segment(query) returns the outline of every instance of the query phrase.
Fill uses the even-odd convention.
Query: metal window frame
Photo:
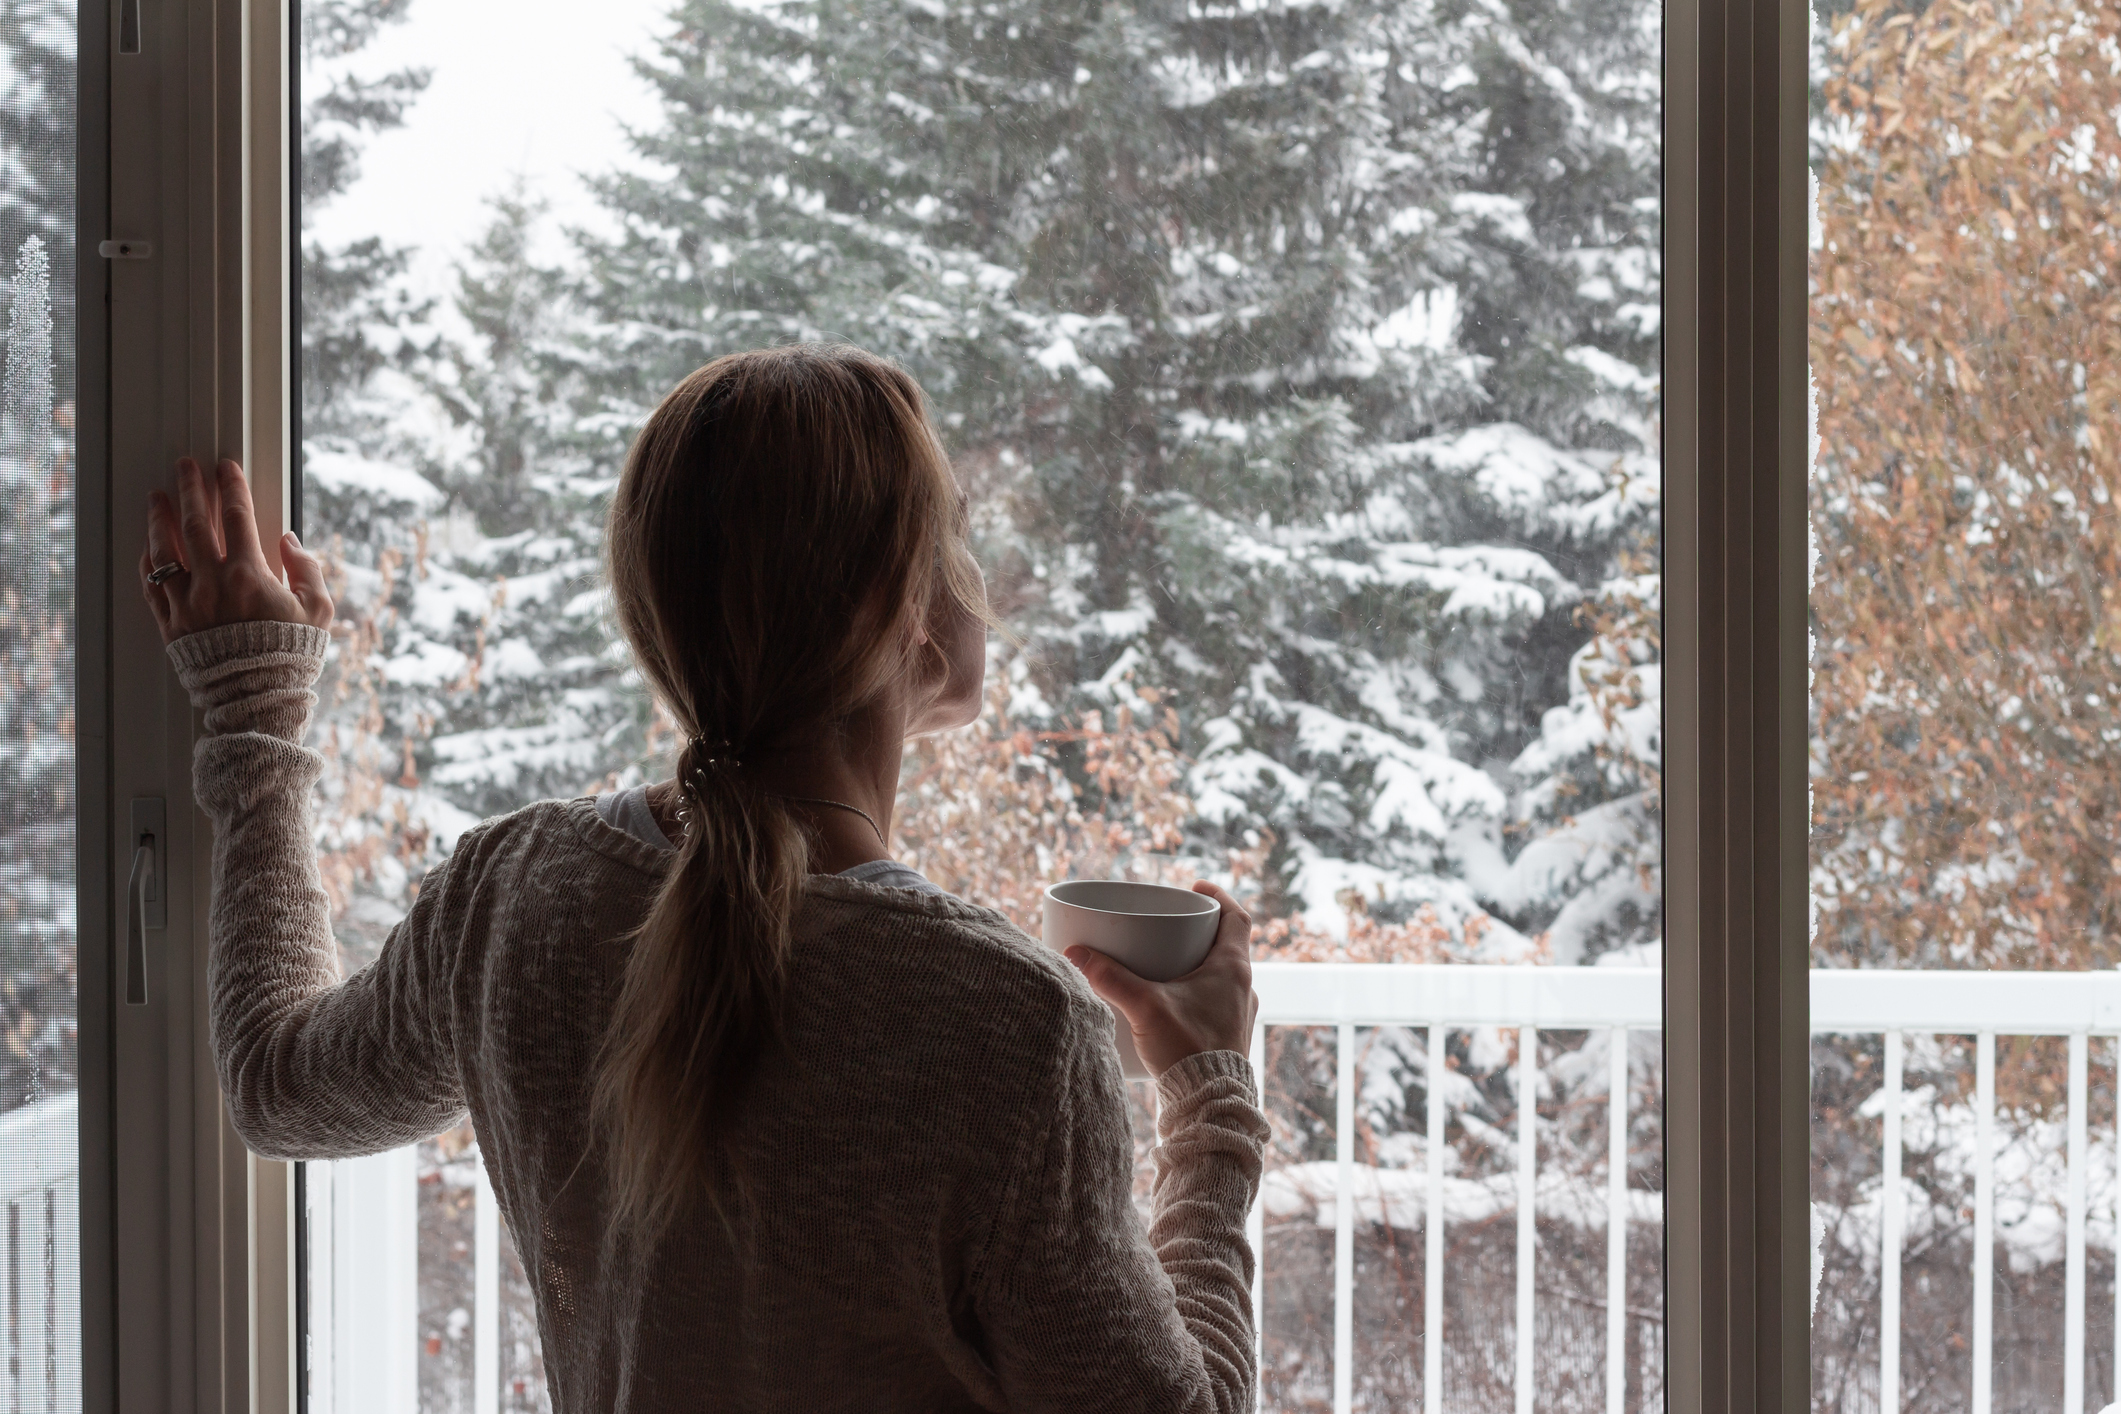
[[[1668,1390],[1673,1411],[1800,1411],[1809,1406],[1809,1180],[1808,1077],[1806,336],[1808,9],[1800,0],[1670,0],[1666,11],[1665,488],[1666,1113]]]
[[[289,506],[288,0],[89,0],[80,10],[80,136],[79,699],[80,845],[78,857],[85,1410],[148,1414],[293,1410],[295,1397],[292,1167],[248,1154],[227,1123],[208,1047],[205,951],[209,832],[189,800],[194,718],[139,598],[135,569],[148,490],[169,485],[175,458],[234,456],[250,470],[270,555]],[[124,909],[121,825],[140,796],[167,801],[168,928],[150,935],[149,1004],[136,1008],[117,1001],[112,963]],[[150,241],[149,258],[106,262],[94,254],[106,238]],[[138,52],[119,53],[120,27],[139,33]]]
[[[87,258],[109,231],[110,64],[90,59],[114,48],[113,16],[108,6],[84,4],[78,18],[76,185],[76,765],[76,988],[79,1101],[78,1158],[82,1319],[82,1399],[85,1412],[115,1408],[116,1363],[115,1078],[113,1035],[117,941],[116,808],[109,748],[113,737],[108,585],[111,579],[112,541],[96,530],[109,524],[109,262]]]
[[[139,1414],[296,1408],[293,1167],[249,1156],[226,1124],[207,1045],[204,946],[209,838],[196,810],[170,809],[170,916],[146,1009],[117,1005],[111,964],[122,884],[115,831],[133,796],[188,800],[193,720],[133,585],[140,508],[179,454],[236,456],[252,471],[265,529],[287,525],[292,508],[290,0],[154,0],[138,54],[116,53],[119,10],[144,0],[108,0],[81,13],[79,556],[80,939],[85,1408]],[[1797,0],[1669,0],[1665,16],[1666,952],[1668,1407],[1683,1414],[1803,1409],[1808,1405],[1805,556],[1805,6]],[[90,258],[99,240],[151,239],[153,258],[116,264]]]

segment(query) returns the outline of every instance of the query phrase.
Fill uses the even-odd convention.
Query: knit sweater
[[[321,760],[302,746],[327,637],[309,626],[254,621],[181,637],[168,651],[206,724],[194,758],[197,799],[214,823],[209,975],[213,1051],[234,1127],[259,1154],[292,1159],[344,1158],[404,1145],[472,1118],[501,1208],[533,1285],[556,1411],[773,1410],[1242,1411],[1253,1407],[1252,1256],[1243,1232],[1267,1133],[1245,1057],[1230,1051],[1194,1055],[1161,1077],[1153,1220],[1145,1231],[1131,1200],[1132,1144],[1108,1012],[1071,967],[994,912],[948,896],[812,875],[795,923],[784,1051],[760,1071],[723,1143],[729,1174],[718,1222],[707,1205],[651,1246],[607,1230],[608,1151],[591,1120],[590,1085],[629,949],[672,857],[602,821],[592,801],[542,802],[467,830],[371,965],[340,981],[311,829],[310,798]]]

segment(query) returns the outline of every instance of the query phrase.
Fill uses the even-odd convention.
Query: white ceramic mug
[[[1162,982],[1182,977],[1200,966],[1215,941],[1221,907],[1211,896],[1163,885],[1105,880],[1072,880],[1047,887],[1043,899],[1042,942],[1059,953],[1080,943],[1108,955],[1147,980]],[[1136,1052],[1126,1019],[1114,1007],[1115,1039],[1126,1076],[1146,1079],[1151,1074]]]

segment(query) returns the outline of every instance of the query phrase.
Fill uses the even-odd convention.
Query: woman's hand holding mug
[[[283,573],[275,571],[263,553],[250,491],[242,469],[233,460],[221,459],[212,479],[188,456],[178,463],[178,497],[175,503],[159,489],[150,498],[147,539],[139,564],[143,594],[166,643],[191,634],[237,621],[284,621],[328,628],[335,612],[319,560],[305,551],[291,531],[280,538]]]
[[[1204,961],[1191,972],[1170,982],[1150,982],[1107,955],[1083,944],[1066,948],[1065,956],[1082,972],[1094,991],[1123,1014],[1142,1062],[1156,1075],[1194,1054],[1217,1050],[1248,1051],[1259,1002],[1252,987],[1249,941],[1252,922],[1247,912],[1225,890],[1204,881],[1193,884],[1194,891],[1212,897],[1221,907],[1216,937]]]

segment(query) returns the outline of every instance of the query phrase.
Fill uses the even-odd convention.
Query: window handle
[[[141,54],[141,0],[120,0],[119,35],[119,53],[124,54]]]
[[[164,801],[160,798],[137,798],[133,800],[131,838],[134,845],[125,906],[126,921],[125,1000],[128,1005],[147,1005],[147,999],[146,931],[166,927],[166,899],[162,883],[166,833]]]
[[[131,1005],[147,1004],[146,969],[146,933],[149,895],[156,891],[157,883],[154,867],[155,841],[154,836],[142,836],[135,848],[128,890],[127,925],[128,944],[127,955],[126,1002]]]

